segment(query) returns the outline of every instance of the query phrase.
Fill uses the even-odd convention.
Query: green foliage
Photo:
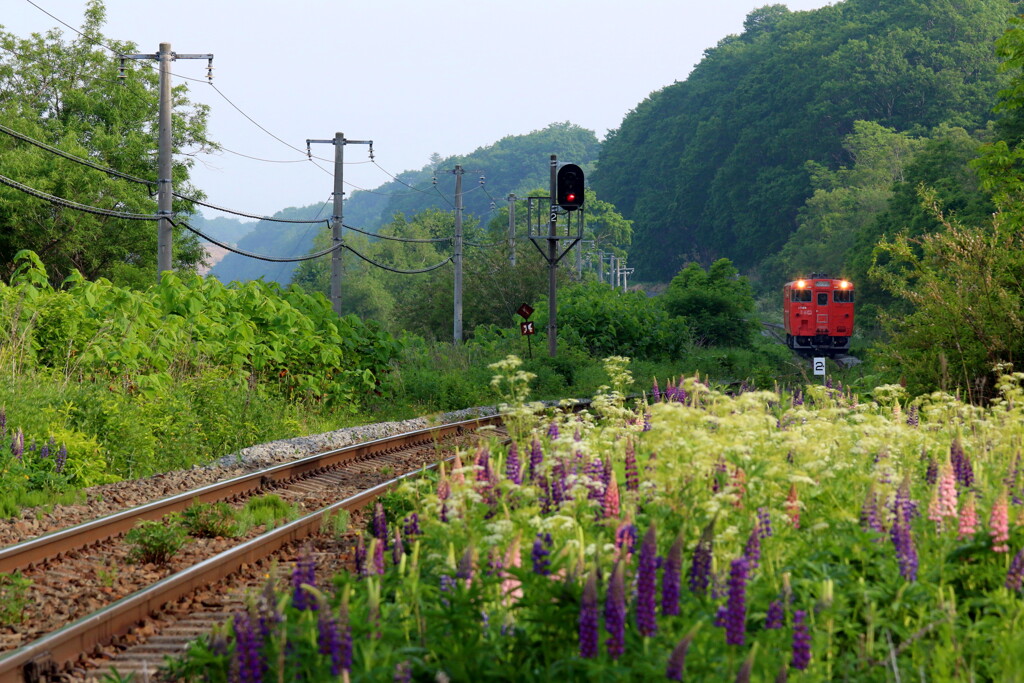
[[[0,30],[0,123],[16,132],[97,164],[150,182],[144,185],[113,177],[7,135],[0,136],[0,165],[8,176],[32,188],[66,200],[110,211],[153,215],[157,206],[150,193],[157,181],[156,139],[152,129],[159,95],[157,70],[130,64],[124,80],[118,78],[118,53],[137,53],[135,44],[110,40],[101,33],[107,14],[102,0],[90,0],[85,5],[83,24],[69,42],[59,28],[23,39]],[[11,275],[15,253],[28,248],[39,254],[55,285],[77,269],[90,278],[107,277],[123,283],[137,280],[140,272],[151,282],[156,265],[157,239],[155,222],[112,218],[54,205],[7,186],[0,188],[0,279]],[[187,152],[213,145],[206,138],[208,106],[190,103],[185,84],[174,87],[174,177],[177,193],[202,197],[188,182],[189,169],[195,158]],[[204,256],[195,237],[175,227],[174,266],[191,269]],[[188,202],[175,200],[174,210],[188,212]]]
[[[1024,351],[1024,319],[1020,315],[1024,293],[1019,275],[1024,265],[1024,241],[1019,230],[1009,228],[999,214],[987,225],[967,227],[940,212],[931,193],[923,193],[923,201],[932,206],[936,218],[944,225],[941,231],[915,238],[902,234],[878,244],[879,256],[871,272],[888,292],[909,303],[913,311],[907,315],[882,317],[891,338],[878,350],[883,366],[890,365],[903,375],[911,391],[920,392],[937,387],[947,391],[958,386],[980,401],[994,392],[994,367],[1019,359]]]
[[[259,526],[265,526],[269,528],[273,528],[284,522],[297,518],[300,511],[296,506],[285,501],[275,494],[266,494],[247,501],[244,507],[237,516],[240,526],[244,529]]]
[[[692,330],[696,342],[701,345],[747,347],[751,345],[757,323],[753,317],[754,303],[752,292],[747,279],[738,275],[738,271],[728,259],[718,259],[706,272],[699,264],[691,263],[673,278],[663,297],[665,309],[672,315],[684,318]]]
[[[651,298],[641,291],[622,292],[603,283],[591,282],[565,288],[558,292],[558,323],[559,343],[578,346],[595,358],[617,355],[648,359],[669,359],[681,357],[693,338],[687,321],[669,314],[658,299]],[[547,302],[542,300],[535,315],[537,329],[547,329]]]
[[[24,610],[29,600],[28,591],[32,585],[32,580],[22,576],[20,571],[16,570],[11,573],[0,573],[0,623],[9,624],[20,623],[24,618]]]
[[[186,531],[177,518],[170,516],[162,520],[144,520],[139,522],[125,534],[125,541],[129,548],[128,561],[144,564],[166,564],[184,545],[188,540]]]
[[[235,537],[239,533],[233,509],[226,503],[222,502],[212,503],[203,503],[196,501],[181,513],[181,523],[191,536],[198,538]]]
[[[728,36],[708,50],[686,80],[657,91],[628,114],[620,127],[606,137],[592,184],[636,225],[630,262],[643,280],[666,279],[689,260],[705,263],[724,255],[746,270],[780,249],[799,224],[799,210],[814,191],[807,161],[829,169],[852,166],[843,138],[855,131],[855,121],[870,121],[894,131],[930,130],[944,123],[972,130],[985,126],[996,91],[1003,85],[991,46],[1016,10],[1010,0],[973,0],[958,4],[900,0],[885,3],[851,0],[806,12],[791,12],[779,5],[752,12],[741,35]]]

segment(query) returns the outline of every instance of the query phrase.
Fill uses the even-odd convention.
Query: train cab
[[[849,280],[830,278],[827,274],[812,273],[810,277],[802,278],[786,283],[783,288],[783,311],[787,345],[795,351],[832,356],[848,352],[854,323],[854,286]]]

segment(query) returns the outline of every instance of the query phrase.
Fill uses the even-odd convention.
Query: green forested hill
[[[808,160],[830,169],[854,164],[842,142],[860,119],[899,131],[924,132],[944,123],[972,130],[986,124],[1000,86],[993,46],[1017,3],[1006,0],[847,0],[815,11],[791,12],[783,5],[766,6],[749,14],[742,34],[727,37],[711,48],[686,81],[670,85],[639,104],[605,140],[592,181],[598,192],[635,223],[631,260],[642,279],[669,279],[686,260],[728,257],[747,269],[778,251],[797,227],[798,211],[812,191]]]

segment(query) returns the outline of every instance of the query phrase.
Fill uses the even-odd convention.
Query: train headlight
[[[796,284],[797,288],[798,288],[802,289],[806,287],[806,282],[803,280],[798,280]]]
[[[849,281],[844,280],[839,283],[840,288],[843,289],[848,289],[850,285]]]

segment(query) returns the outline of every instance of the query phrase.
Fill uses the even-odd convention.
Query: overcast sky
[[[741,33],[746,14],[771,0],[179,0],[168,2],[107,0],[106,38],[136,42],[141,52],[155,53],[164,41],[178,54],[214,53],[216,91],[203,82],[188,81],[193,100],[211,105],[210,136],[232,152],[201,159],[193,169],[193,182],[207,193],[209,202],[258,215],[330,199],[333,145],[314,145],[313,154],[329,161],[313,165],[303,154],[306,139],[330,139],[339,131],[351,140],[373,140],[377,164],[351,163],[345,166],[346,191],[377,187],[399,172],[424,167],[434,151],[443,157],[468,153],[508,135],[520,135],[566,120],[592,130],[600,139],[651,92],[686,78],[706,50],[727,35]],[[59,21],[79,28],[86,0],[0,0],[0,25],[20,37],[58,27],[70,38],[74,34]],[[187,78],[205,79],[206,61],[178,60],[172,65],[176,85]],[[795,12],[836,4],[825,0],[778,0]],[[367,161],[366,145],[346,145],[346,162]],[[489,186],[490,195],[504,196],[512,189]]]

